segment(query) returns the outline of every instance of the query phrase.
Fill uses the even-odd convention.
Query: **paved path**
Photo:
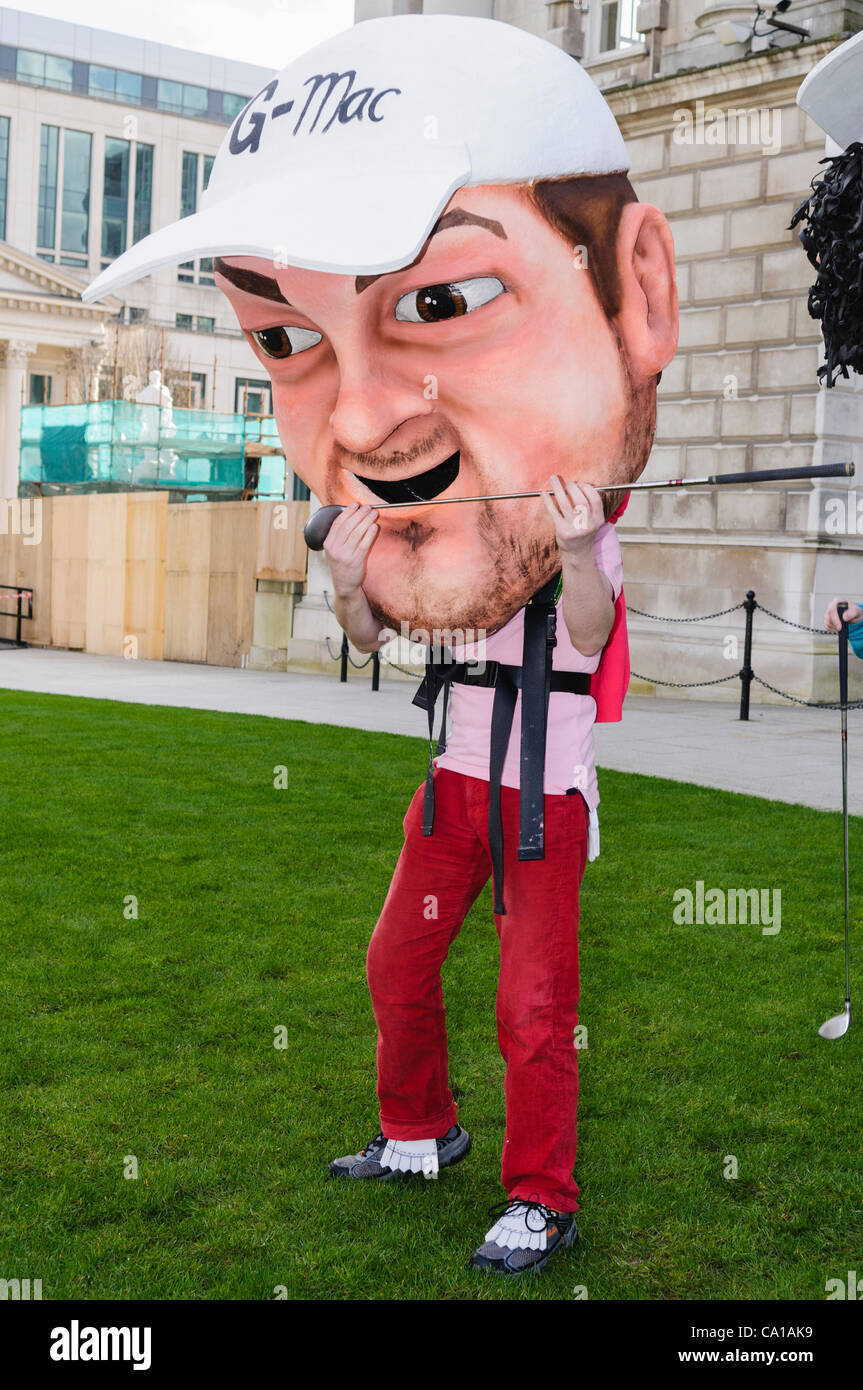
[[[634,696],[627,700],[622,724],[596,726],[597,757],[601,767],[649,774],[826,809],[841,808],[840,717],[838,711],[818,711],[795,706],[755,705],[749,724],[739,722],[735,705]],[[381,691],[372,694],[368,672],[352,673],[348,690],[335,676],[253,671],[172,662],[130,661],[75,652],[34,648],[0,650],[0,687],[135,702],[254,714],[423,736],[423,713],[411,704],[412,686],[383,677]],[[863,815],[863,711],[849,712],[849,803],[852,813]]]

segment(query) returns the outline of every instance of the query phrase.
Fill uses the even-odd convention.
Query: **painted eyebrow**
[[[460,208],[456,208],[443,215],[433,227],[419,255],[411,265],[417,265],[424,256],[431,238],[440,232],[453,227],[465,225],[477,225],[506,241],[507,235],[501,223],[493,219],[489,219]],[[357,276],[355,280],[355,288],[358,295],[381,278],[381,274],[366,276]]]
[[[290,302],[284,297],[276,280],[272,278],[253,271],[228,265],[222,258],[216,257],[213,262],[215,270],[236,287],[244,292],[291,307]]]
[[[276,280],[272,278],[253,271],[228,265],[222,257],[216,257],[213,262],[215,270],[237,288],[245,292],[289,307],[293,307],[283,294]],[[422,260],[431,238],[440,232],[450,228],[465,225],[476,225],[505,240],[507,235],[501,223],[470,212],[464,209],[456,208],[443,215],[433,227],[420,254],[412,264],[417,264]],[[389,271],[369,276],[356,276],[355,281],[356,294],[361,293]]]

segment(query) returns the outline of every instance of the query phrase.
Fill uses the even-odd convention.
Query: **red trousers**
[[[496,1013],[498,1044],[505,1063],[506,1132],[500,1177],[509,1198],[535,1199],[563,1213],[578,1210],[578,1190],[572,1171],[576,1155],[578,1072],[574,1033],[577,1022],[579,889],[587,857],[588,808],[581,794],[545,796],[545,859],[534,862],[517,859],[519,790],[502,787],[505,915],[494,915],[501,949]],[[409,1140],[443,1136],[456,1121],[457,1110],[450,1090],[441,967],[465,917],[492,872],[488,840],[488,782],[440,768],[435,772],[435,818],[433,835],[424,838],[421,830],[423,787],[417,789],[404,820],[405,841],[382,912],[371,939],[367,962],[368,980],[379,1033],[377,1055],[381,1132],[389,1138]]]

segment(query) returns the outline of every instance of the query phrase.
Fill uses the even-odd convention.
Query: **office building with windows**
[[[95,306],[80,304],[80,289],[114,258],[150,231],[195,211],[228,125],[272,74],[268,69],[4,8],[0,10],[0,338],[5,344],[5,383],[0,389],[3,496],[17,491],[17,430],[20,405],[93,399],[101,370],[101,396],[134,388],[127,371],[112,372],[119,327],[146,323],[165,343],[165,359],[188,386],[189,404],[225,411],[271,411],[268,379],[238,329],[231,309],[214,285],[212,263],[206,259],[159,271]]]

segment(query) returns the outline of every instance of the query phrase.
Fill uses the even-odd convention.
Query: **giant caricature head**
[[[201,212],[153,235],[121,257],[84,293],[91,300],[163,265],[213,255],[217,280],[273,384],[274,411],[289,462],[323,503],[368,503],[537,490],[553,475],[594,483],[632,483],[646,464],[654,431],[657,381],[677,346],[677,307],[671,234],[662,213],[635,200],[621,135],[603,98],[579,65],[557,48],[504,23],[447,16],[406,16],[365,22],[306,54],[277,75],[238,116],[217,157]],[[363,585],[374,612],[390,627],[498,629],[559,566],[553,526],[542,499],[382,510]]]

